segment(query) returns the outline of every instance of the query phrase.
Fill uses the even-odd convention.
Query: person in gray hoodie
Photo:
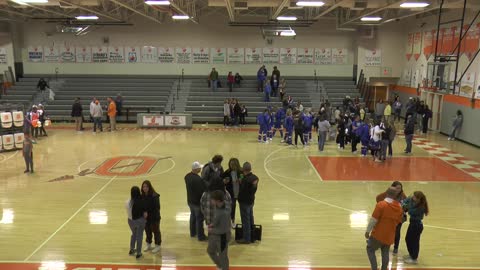
[[[209,232],[207,252],[210,257],[217,267],[217,269],[225,270],[229,270],[228,246],[231,236],[231,228],[230,209],[227,208],[224,199],[224,192],[220,190],[211,192],[211,202],[214,206],[214,213],[212,222],[209,224],[208,229]]]
[[[318,137],[319,135],[318,143],[319,151],[323,151],[324,149],[325,142],[327,138],[327,134],[331,126],[325,115],[323,115],[319,118],[318,123]]]
[[[102,133],[103,131],[102,120],[103,112],[102,108],[99,102],[99,100],[95,100],[93,106],[91,104],[90,108],[90,112],[94,122],[94,125],[93,132],[96,132],[97,128],[98,127]]]
[[[459,110],[458,109],[455,118],[453,122],[452,129],[452,131],[448,139],[454,141],[456,137],[456,133],[459,128],[461,128],[461,127],[463,123],[463,115],[461,111]]]

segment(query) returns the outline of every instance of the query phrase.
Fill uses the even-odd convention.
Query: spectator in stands
[[[268,82],[268,81],[265,80],[264,83],[264,96],[265,94],[264,102],[270,102],[270,95],[272,91],[271,86]]]
[[[211,82],[211,86],[213,91],[216,91],[218,86],[218,81],[219,77],[218,73],[215,68],[212,68],[212,70],[209,76],[210,82]]]
[[[271,78],[270,82],[272,89],[271,97],[276,97],[277,95],[278,90],[280,82],[278,78],[274,73]]]
[[[381,99],[380,98],[376,104],[375,108],[375,112],[376,120],[381,121],[383,119],[385,108],[385,104],[383,100]]]
[[[37,84],[37,89],[39,89],[42,95],[42,99],[44,97],[45,89],[46,91],[49,87],[50,88],[48,84],[45,80],[44,78],[40,78]]]
[[[237,72],[235,75],[234,79],[235,83],[235,85],[238,85],[236,86],[241,87],[241,82],[243,79],[243,77]]]
[[[230,71],[227,76],[227,84],[229,88],[229,92],[232,92],[233,91],[233,87],[235,82],[235,78],[232,73],[231,71]]]
[[[108,98],[107,99],[108,105],[108,109],[107,114],[110,121],[110,131],[116,131],[116,114],[117,112],[116,105],[112,98],[110,97]]]
[[[223,123],[225,128],[228,127],[229,123],[230,113],[230,103],[229,99],[225,99],[224,104],[223,110],[224,114],[224,118]]]
[[[255,241],[252,236],[253,227],[255,223],[254,222],[254,215],[253,210],[255,198],[255,194],[257,190],[258,186],[259,178],[252,173],[252,168],[250,162],[245,162],[243,165],[243,179],[240,179],[240,188],[238,196],[238,201],[240,205],[240,209],[242,225],[243,233],[243,240],[238,241],[238,243],[243,244],[249,244]]]
[[[46,116],[46,112],[43,105],[41,104],[39,104],[38,107],[38,111],[40,126],[38,129],[39,129],[40,136],[48,136],[46,131],[45,128]]]
[[[257,90],[258,92],[262,92],[264,91],[264,87],[266,79],[267,73],[266,69],[264,65],[263,64],[257,72],[257,79],[258,85]]]
[[[99,100],[95,100],[93,108],[93,110],[91,110],[92,117],[94,122],[94,125],[93,132],[96,132],[97,128],[98,127],[102,133],[103,131],[102,120],[103,112],[102,108],[100,104]]]
[[[240,120],[240,124],[243,126],[247,125],[246,124],[246,117],[248,117],[248,111],[245,105],[242,105],[241,107]]]
[[[452,126],[452,131],[449,137],[448,136],[448,140],[454,141],[456,138],[456,133],[461,127],[463,123],[463,115],[462,111],[459,110],[458,109],[454,120]]]
[[[93,114],[93,109],[95,105],[95,101],[97,100],[96,97],[93,97],[91,102],[89,106],[90,120],[93,124],[94,123]]]
[[[271,79],[272,79],[272,81],[275,76],[276,78],[279,82],[281,78],[280,73],[280,72],[277,67],[278,66],[274,66],[274,71],[273,69]]]
[[[185,176],[185,181],[187,193],[187,202],[190,209],[190,237],[196,237],[200,241],[205,241],[206,239],[203,226],[204,217],[200,209],[200,201],[203,194],[206,190],[205,184],[203,180],[199,175],[200,171],[201,173],[202,165],[198,162],[194,162],[192,165],[192,171]]]
[[[116,109],[117,113],[117,116],[121,116],[121,113],[123,105],[123,96],[122,98],[121,94],[117,94],[117,96],[115,100]]]
[[[286,81],[283,77],[282,79],[281,77],[279,86],[278,89],[279,87],[280,100],[283,101],[284,99],[284,97],[286,93]]]
[[[26,166],[26,171],[25,169],[24,173],[34,173],[33,160],[33,142],[30,134],[26,133],[25,132],[24,137],[23,147],[22,151]]]
[[[341,112],[340,108],[341,107],[337,106],[334,112],[334,116],[336,121],[338,121],[341,117],[340,118]]]
[[[72,116],[75,122],[76,126],[76,131],[81,131],[82,119],[83,110],[82,106],[80,102],[80,98],[78,96],[75,100],[74,104],[72,106],[71,116]]]

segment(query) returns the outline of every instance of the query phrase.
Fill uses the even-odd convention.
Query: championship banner
[[[332,64],[341,65],[347,64],[348,62],[348,49],[344,48],[332,48]]]
[[[422,32],[418,32],[414,34],[413,47],[413,55],[416,61],[417,60],[418,60],[421,54],[422,48]]]
[[[187,116],[185,115],[166,115],[165,118],[165,126],[168,127],[185,127],[187,123]]]
[[[125,61],[125,52],[123,47],[114,46],[110,46],[108,52],[109,59],[109,63],[124,63]]]
[[[279,49],[277,48],[263,48],[263,63],[268,64],[278,64],[279,62]]]
[[[227,56],[226,49],[224,48],[211,48],[211,60],[212,64],[225,64],[227,60]]]
[[[405,69],[403,72],[403,77],[402,75],[403,81],[403,86],[408,86],[408,88],[411,84],[411,82],[412,70],[410,69]]]
[[[428,61],[430,57],[433,53],[433,41],[432,34],[434,34],[430,31],[425,31],[423,35],[423,53],[427,61]]]
[[[316,48],[315,51],[315,64],[318,65],[332,64],[332,49],[330,48]]]
[[[44,50],[44,61],[48,63],[58,63],[60,58],[60,55],[59,50],[57,47],[53,46],[45,46],[43,52]]]
[[[228,51],[228,63],[231,64],[244,64],[245,62],[245,52],[244,48],[228,48],[227,53]]]
[[[164,125],[164,116],[160,115],[144,115],[142,121],[143,126],[146,127],[163,127]]]
[[[460,40],[460,34],[461,28],[459,27],[453,26],[455,27],[452,27],[453,36],[452,45],[452,49],[451,53],[456,54],[457,50],[460,49],[461,49],[461,45],[459,49],[457,46]],[[460,53],[462,53],[461,50]]]
[[[39,46],[29,46],[27,52],[28,50],[28,61],[33,62],[43,62],[43,48]]]
[[[158,59],[157,52],[157,48],[152,46],[143,46],[142,49],[142,62],[145,63],[157,63]]]
[[[262,49],[260,48],[245,48],[245,63],[248,64],[260,64],[263,62],[262,55]]]
[[[177,63],[180,64],[191,64],[191,56],[192,52],[191,48],[176,48],[176,55]]]
[[[472,60],[473,56],[479,48],[480,36],[480,24],[479,22],[476,26],[472,26],[469,30],[463,42],[462,43],[462,51],[467,57],[470,61]],[[465,30],[465,31],[468,26],[464,26]]]
[[[452,53],[454,47],[453,46],[453,37],[454,33],[453,28],[445,28],[447,29],[442,29],[443,34],[441,51],[442,55],[448,55]]]
[[[192,52],[193,64],[209,64],[210,62],[210,55],[209,48],[193,48]]]
[[[406,57],[408,61],[410,60],[413,53],[413,47],[414,35],[413,33],[409,33],[408,36],[406,48]]]
[[[65,45],[61,47],[60,52],[60,62],[65,63],[74,63],[75,61],[75,48],[73,47],[67,46]]]
[[[76,58],[76,62],[79,63],[88,63],[92,62],[92,60],[91,47],[87,46],[77,46],[75,49]]]
[[[460,90],[459,94],[462,96],[467,97],[472,97],[474,93],[475,89],[474,90],[475,78],[475,72],[466,72],[464,76],[461,81],[460,85]]]
[[[7,64],[7,49],[2,47],[0,47],[0,64]]]
[[[108,57],[108,48],[105,46],[94,46],[96,47],[92,47],[92,62],[95,63],[107,63],[109,58]]]
[[[139,47],[134,47],[128,46],[126,47],[125,48],[125,52],[126,62],[129,63],[136,63],[140,62],[140,57],[141,51]]]
[[[376,49],[370,50],[366,49],[365,52],[365,66],[381,66],[382,60],[382,58],[381,49]]]
[[[314,49],[312,48],[297,48],[297,64],[314,64]]]
[[[295,48],[280,48],[280,64],[296,64],[297,62],[297,49]]]
[[[175,63],[175,48],[171,47],[162,47],[158,48],[158,59],[159,63],[170,64]]]

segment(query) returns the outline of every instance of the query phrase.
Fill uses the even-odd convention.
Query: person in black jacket
[[[425,105],[424,110],[422,117],[422,133],[425,134],[427,133],[428,129],[428,122],[429,120],[432,116],[432,112],[429,108],[428,105]]]
[[[304,125],[303,122],[300,111],[296,111],[293,116],[294,125],[295,137],[295,145],[297,148],[298,142],[298,141],[299,136],[302,143],[304,147],[305,146],[305,142],[303,136]]]
[[[255,241],[252,237],[252,233],[254,225],[254,219],[253,208],[255,200],[255,194],[257,190],[258,186],[259,178],[251,172],[252,170],[251,164],[248,162],[243,163],[243,178],[240,179],[240,188],[238,196],[238,201],[240,205],[240,209],[242,225],[243,233],[243,239],[237,242],[243,244],[249,244]]]
[[[412,149],[412,142],[414,134],[415,120],[413,116],[411,115],[409,115],[407,119],[407,122],[405,126],[404,133],[407,147],[406,145],[405,154],[411,153]]]
[[[237,202],[240,189],[240,180],[242,173],[242,169],[240,166],[240,161],[236,158],[230,158],[228,165],[228,169],[223,173],[222,177],[225,184],[225,187],[230,196],[232,200],[231,217],[232,224],[234,227],[235,223],[236,203]]]
[[[337,122],[337,137],[336,141],[339,149],[345,149],[345,134],[346,126],[343,118],[339,118]]]
[[[237,99],[234,99],[233,114],[234,122],[234,126],[238,127],[239,123],[239,118],[241,114],[242,110],[239,103]]]
[[[74,104],[72,106],[71,116],[72,116],[75,122],[76,126],[76,131],[81,131],[82,127],[82,120],[83,110],[82,106],[80,102],[80,98],[78,96],[75,100]]]
[[[47,82],[46,82],[44,78],[40,78],[37,84],[37,89],[38,89],[42,92],[46,90],[46,89],[50,87],[49,86]]]
[[[156,253],[160,251],[161,240],[160,225],[160,218],[161,220],[160,211],[160,196],[154,189],[150,181],[146,180],[142,184],[142,197],[146,204],[148,215],[145,229],[146,235],[146,241],[147,245],[144,251],[152,251],[152,253]],[[152,234],[154,235],[155,243],[155,247],[152,249]]]
[[[134,255],[136,252],[136,258],[138,259],[142,257],[142,252],[143,232],[145,227],[146,219],[148,216],[146,206],[144,200],[142,199],[140,189],[136,186],[131,187],[131,197],[126,203],[126,208],[128,216],[128,223],[132,233],[130,240],[130,248],[129,255]]]
[[[192,171],[185,176],[185,181],[187,193],[187,200],[190,210],[190,237],[197,237],[199,241],[205,241],[206,239],[203,226],[204,217],[200,209],[200,201],[203,194],[206,190],[205,184],[203,180],[199,175],[200,171],[201,173],[202,165],[198,162],[194,162],[192,165]]]
[[[219,155],[215,155],[212,159],[212,161],[208,163],[204,166],[202,171],[201,176],[206,185],[207,188],[213,183],[221,181],[221,176],[224,172],[223,168],[221,164],[223,160],[223,156]]]

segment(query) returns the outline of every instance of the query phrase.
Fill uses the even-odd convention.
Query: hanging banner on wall
[[[472,26],[469,30],[463,42],[462,43],[462,51],[467,57],[470,61],[472,60],[473,56],[479,48],[480,36],[480,23],[475,26]],[[465,32],[468,27],[469,26],[464,26],[465,30]]]
[[[297,62],[297,49],[295,48],[280,48],[280,64],[296,64]]]
[[[228,63],[231,64],[244,64],[245,62],[245,52],[244,48],[228,48],[227,53],[228,51]]]
[[[456,26],[455,26],[453,27],[452,28],[453,35],[452,44],[452,48],[451,52],[452,54],[456,54],[458,49],[459,49],[457,46],[460,40],[460,34],[461,28]],[[460,50],[460,55],[463,54],[462,50],[461,52]],[[461,50],[461,45],[460,48]]]
[[[380,66],[382,62],[382,56],[381,49],[375,49],[371,50],[365,49],[365,66]]]
[[[418,32],[414,34],[413,49],[413,55],[416,61],[417,60],[418,60],[421,54],[422,48],[422,32]]]
[[[279,48],[263,48],[263,63],[268,64],[278,64],[279,62]]]
[[[88,63],[92,62],[92,60],[91,47],[87,46],[77,46],[75,49],[76,58],[76,62],[79,63]]]
[[[209,64],[210,62],[210,52],[209,48],[193,48],[192,51],[193,64]]]
[[[432,32],[430,31],[425,31],[423,35],[423,53],[427,61],[428,61],[433,52],[433,45]]]
[[[406,56],[407,60],[411,60],[410,59],[413,53],[413,47],[414,33],[409,33],[408,35],[406,49]]]
[[[224,48],[211,48],[212,65],[213,64],[225,64],[226,62],[227,56],[226,49]]]
[[[74,63],[75,61],[75,49],[72,47],[65,45],[61,47],[60,52],[60,62],[65,63]]]
[[[109,63],[124,63],[125,61],[125,52],[123,47],[114,46],[110,46],[108,50]]]
[[[176,48],[176,55],[177,63],[180,64],[191,64],[192,60],[191,61],[192,49],[190,48]]]
[[[442,40],[442,44],[441,51],[442,55],[450,55],[453,49],[453,37],[454,33],[452,28],[445,28],[447,29],[442,29],[442,33],[443,35]]]
[[[59,50],[57,47],[53,46],[45,46],[43,52],[44,50],[44,61],[48,63],[58,63],[60,59],[60,55]]]
[[[260,64],[263,62],[262,55],[262,49],[260,48],[246,48],[245,51],[245,63],[248,64]]]
[[[0,47],[0,64],[7,64],[7,49],[2,47]]]
[[[402,75],[403,80],[403,84],[401,85],[406,86],[410,86],[411,84],[411,76],[412,74],[411,69],[405,69],[403,72],[403,77]]]
[[[313,64],[314,62],[314,49],[312,48],[297,48],[297,64]]]
[[[43,62],[43,48],[40,46],[31,46],[29,47],[28,48],[28,61],[33,62]]]
[[[175,48],[171,47],[162,47],[158,48],[158,62],[161,63],[170,64],[175,63]]]
[[[140,56],[141,52],[140,47],[131,46],[127,46],[126,48],[125,46],[125,59],[127,63],[136,63],[140,62]]]
[[[332,64],[332,49],[330,48],[315,48],[315,64],[319,65]]]
[[[468,97],[472,97],[474,93],[475,89],[474,87],[475,81],[475,72],[466,72],[464,76],[461,81],[460,92],[458,93],[462,96]]]
[[[107,63],[109,58],[108,55],[108,48],[105,46],[94,46],[96,47],[92,47],[92,62],[95,63]]]
[[[157,48],[152,46],[143,46],[142,49],[142,62],[145,63],[157,63],[158,59],[157,52]]]
[[[340,65],[347,64],[348,62],[348,49],[344,48],[332,48],[332,64]]]

